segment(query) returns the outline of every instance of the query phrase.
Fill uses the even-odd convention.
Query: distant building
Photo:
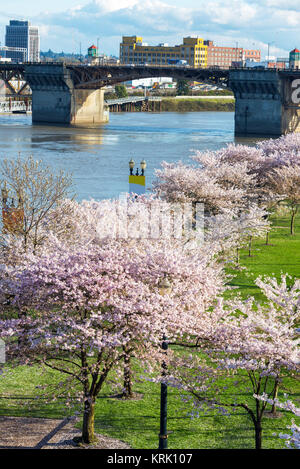
[[[259,62],[247,59],[244,63],[244,67],[249,68],[255,68],[259,67],[260,68],[265,67],[263,68],[268,68],[268,61],[261,61]]]
[[[155,46],[150,46],[143,42],[143,38],[136,36],[123,36],[120,46],[120,64],[132,64],[167,65],[175,65],[181,62],[183,62],[193,67],[206,67],[207,63],[207,47],[204,43],[203,39],[199,37],[185,37],[181,45],[170,46],[166,43],[161,43]]]
[[[289,62],[290,68],[300,69],[300,51],[296,48],[290,52],[289,57]]]
[[[102,57],[100,54],[100,58],[99,63],[105,65],[119,65],[120,62],[119,59],[114,56],[108,56],[103,54]]]
[[[160,86],[158,85],[168,84],[168,85],[172,83],[172,78],[168,77],[153,77],[149,78],[138,79],[130,81],[124,83],[128,86],[132,86],[132,88],[143,87],[148,87],[146,88],[152,87],[155,85]]]
[[[250,50],[239,47],[221,47],[214,45],[213,41],[209,40],[204,40],[199,37],[184,37],[182,45],[170,46],[166,43],[161,43],[156,46],[150,46],[146,43],[143,43],[143,38],[138,36],[123,36],[120,46],[120,64],[127,64],[172,65],[182,65],[186,64],[193,67],[211,67],[215,66],[223,68],[228,68],[234,63],[242,63],[248,59],[259,62],[261,59],[261,51],[257,49]]]
[[[93,57],[93,58],[98,56],[98,50],[96,46],[94,45],[93,45],[88,48],[88,57]]]
[[[261,58],[261,50],[252,50],[244,49],[240,47],[223,47],[214,45],[213,41],[209,40],[205,40],[204,43],[207,47],[207,66],[211,67],[215,66],[223,68],[228,68],[235,64],[242,64],[248,60],[259,62]]]
[[[261,51],[258,49],[244,49],[243,51],[244,55],[244,59],[247,60],[247,59],[259,62],[261,61]]]
[[[289,58],[281,58],[281,57],[276,59],[276,68],[279,69],[285,69],[289,68]]]
[[[207,63],[208,67],[213,67],[215,66],[223,68],[227,68],[231,66],[233,62],[242,62],[244,59],[243,48],[223,47],[215,46],[212,40],[208,40],[203,42],[207,47]]]
[[[0,58],[4,60],[1,61],[21,62],[23,62],[27,61],[27,50],[26,48],[16,47],[11,47],[4,46],[0,47]]]
[[[100,58],[98,54],[98,48],[94,45],[93,45],[88,48],[88,61],[91,65],[95,65],[99,64],[99,62]]]
[[[260,68],[279,69],[277,70],[289,68],[289,63],[288,59],[284,58],[270,58],[270,60],[268,60],[257,62],[249,59],[245,61],[244,66],[247,68]]]
[[[28,21],[11,20],[9,25],[6,28],[5,45],[9,48],[17,48],[26,49],[27,52],[26,57],[26,61],[33,62],[40,62],[40,44],[39,31],[37,26],[31,26],[30,22]],[[16,54],[12,50],[12,60],[20,61],[19,56],[16,60]]]

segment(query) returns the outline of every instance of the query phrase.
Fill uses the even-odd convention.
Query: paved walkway
[[[81,433],[79,429],[75,427],[76,418],[67,418],[63,420],[36,418],[10,417],[0,417],[0,449],[129,449],[130,446],[119,440],[111,438],[101,435],[97,435],[97,444],[81,447],[76,446],[73,440],[74,437],[80,437]]]

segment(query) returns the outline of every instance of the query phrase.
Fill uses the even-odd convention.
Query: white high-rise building
[[[31,26],[30,22],[28,21],[11,20],[9,25],[6,27],[5,46],[12,48],[19,48],[26,49],[27,53],[26,60],[29,62],[40,62],[40,44],[39,31],[37,26]],[[15,61],[22,61],[20,56],[16,52],[12,52],[13,56],[11,58]]]

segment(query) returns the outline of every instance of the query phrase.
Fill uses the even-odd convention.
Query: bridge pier
[[[64,65],[52,65],[40,67],[39,65],[31,65],[26,67],[25,77],[32,90],[32,119],[33,123],[72,124],[98,124],[108,122],[109,112],[104,100],[104,91],[101,89],[76,89],[74,85],[71,73]]]
[[[72,94],[71,105],[71,124],[98,124],[108,122],[109,116],[109,112],[108,108],[105,104],[104,97],[104,90],[102,89],[93,90],[85,89],[74,89]]]
[[[233,90],[235,97],[235,134],[242,136],[250,135],[265,136],[278,136],[291,132],[300,132],[300,105],[293,102],[293,89],[292,85],[294,78],[292,75],[280,73],[275,70],[251,70],[231,70],[229,74],[229,87]]]

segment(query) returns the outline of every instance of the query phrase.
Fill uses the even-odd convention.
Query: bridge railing
[[[105,100],[107,104],[111,105],[118,104],[122,104],[138,102],[146,100],[146,97],[141,96],[139,97],[118,98],[116,99]]]
[[[125,98],[112,99],[110,100],[105,100],[105,102],[109,105],[115,105],[119,104],[119,105],[144,101],[161,101],[162,99],[161,97],[135,96],[131,97]]]
[[[0,100],[0,113],[6,113],[18,111],[22,111],[26,112],[27,111],[31,111],[32,107],[31,106],[31,102],[26,103],[24,100]]]

